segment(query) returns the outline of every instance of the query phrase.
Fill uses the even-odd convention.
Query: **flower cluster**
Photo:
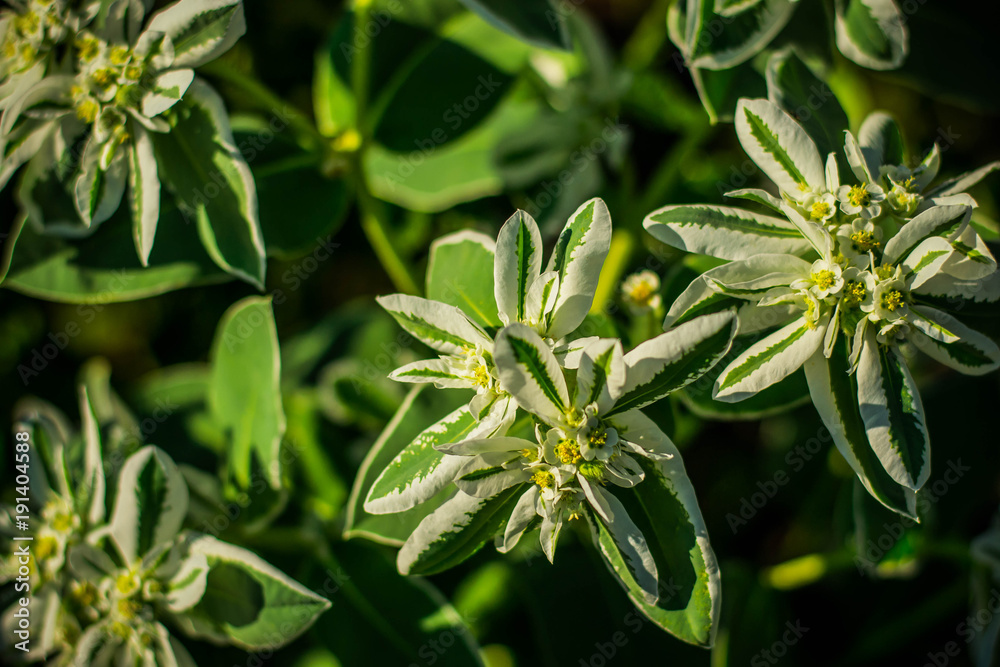
[[[587,336],[586,320],[610,243],[611,221],[605,204],[597,198],[582,205],[566,223],[543,270],[541,236],[534,219],[520,210],[502,227],[496,244],[479,234],[463,232],[435,243],[437,254],[450,245],[471,244],[494,261],[478,279],[491,284],[495,305],[473,302],[467,289],[459,290],[465,307],[404,295],[381,297],[379,302],[407,332],[441,354],[435,359],[408,364],[392,372],[393,379],[476,391],[472,400],[424,431],[393,458],[369,488],[363,508],[373,514],[404,512],[436,498],[439,505],[420,523],[398,553],[399,571],[416,574],[439,571],[458,563],[495,536],[499,551],[510,551],[527,531],[538,528],[542,551],[553,562],[560,532],[568,522],[585,519],[604,557],[639,607],[669,630],[683,634],[656,609],[661,590],[657,561],[664,568],[664,550],[686,549],[681,542],[662,544],[657,533],[644,533],[626,508],[631,493],[662,494],[663,505],[640,522],[676,521],[698,546],[678,557],[691,563],[704,596],[700,613],[704,624],[689,641],[708,642],[718,601],[714,558],[704,536],[704,523],[675,445],[641,409],[703,375],[728,351],[736,327],[732,312],[709,314],[645,342],[626,353],[619,339]],[[477,276],[454,275],[455,281],[475,280]],[[430,275],[439,260],[432,251]],[[643,294],[647,308],[656,295]]]
[[[160,189],[155,137],[171,132],[170,110],[187,94],[210,105],[218,98],[208,85],[196,79],[193,68],[214,59],[230,48],[245,30],[241,0],[181,0],[147,18],[145,14],[151,3],[137,0],[73,3],[62,0],[31,0],[0,17],[0,49],[5,54],[0,70],[0,127],[0,189],[26,164],[18,196],[33,223],[52,233],[81,237],[117,212],[128,185],[138,254],[147,263],[159,212]],[[52,190],[40,186],[49,179],[59,183],[76,215],[67,216],[44,195]]]
[[[738,305],[741,334],[757,334],[778,325],[781,329],[754,342],[719,374],[713,392],[717,401],[745,400],[804,366],[813,400],[841,451],[874,496],[898,512],[914,515],[915,492],[926,482],[930,471],[929,444],[919,394],[901,353],[907,342],[962,373],[984,374],[1000,366],[1000,348],[953,316],[970,302],[995,302],[1000,296],[995,261],[970,219],[977,203],[964,191],[998,166],[994,164],[930,188],[941,163],[937,146],[913,167],[904,164],[901,134],[892,118],[877,112],[863,123],[857,139],[847,131],[843,155],[831,154],[823,161],[812,139],[796,121],[767,100],[740,100],[735,124],[742,146],[779,189],[778,198],[763,190],[739,190],[726,196],[750,200],[769,210],[767,214],[721,206],[669,206],[649,214],[644,225],[654,237],[685,250],[731,261],[702,274],[678,298],[668,312],[665,327],[707,312]],[[843,161],[851,168],[847,182],[841,182],[839,164]]]
[[[330,604],[250,552],[207,535],[183,530],[189,503],[187,483],[171,457],[159,447],[145,446],[127,457],[111,486],[106,488],[101,431],[111,431],[113,424],[100,424],[87,390],[81,387],[82,434],[73,434],[61,413],[42,401],[24,401],[16,418],[16,448],[30,482],[19,491],[29,499],[32,537],[27,559],[15,549],[0,561],[0,582],[16,580],[32,601],[32,619],[39,619],[26,634],[15,613],[20,605],[16,601],[3,613],[4,653],[54,665],[108,664],[170,666],[195,664],[182,643],[168,631],[168,624],[191,637],[236,645],[246,649],[275,648],[274,622],[282,622],[282,641],[289,641],[306,629]],[[0,513],[0,531],[25,536],[10,520],[25,510],[5,506]],[[229,625],[221,610],[235,602],[245,606],[246,617],[239,627]],[[212,580],[228,576],[224,599],[219,599]]]

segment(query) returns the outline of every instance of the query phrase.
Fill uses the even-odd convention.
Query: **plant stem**
[[[362,228],[381,264],[395,286],[400,292],[420,296],[421,290],[404,261],[399,255],[389,237],[385,223],[385,206],[368,191],[360,163],[356,163],[355,178]]]

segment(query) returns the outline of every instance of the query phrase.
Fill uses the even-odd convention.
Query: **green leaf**
[[[148,266],[144,268],[137,257],[127,211],[120,209],[118,213],[102,225],[90,236],[79,240],[59,238],[41,233],[22,217],[17,220],[8,240],[0,269],[0,278],[5,287],[36,298],[79,304],[104,304],[135,300],[165,293],[188,286],[211,284],[226,281],[229,277],[215,265],[202,248],[191,225],[186,225],[177,209],[160,212],[160,222],[173,230],[171,234],[162,235],[151,254]]]
[[[486,235],[472,231],[462,231],[440,238],[431,244],[426,281],[426,295],[430,299],[458,307],[482,327],[500,327],[501,323],[498,316],[494,290],[494,241]]]
[[[175,617],[176,623],[190,636],[231,644],[247,650],[275,649],[293,640],[312,625],[318,616],[330,607],[330,602],[306,588],[248,550],[218,540],[210,535],[195,536],[189,546],[189,555],[204,556],[210,569],[207,576],[205,593],[197,605]]]
[[[550,0],[461,0],[462,3],[492,25],[527,43],[547,49],[570,49],[570,43],[563,6],[557,6]]]
[[[445,455],[438,451],[435,446],[459,442],[467,438],[477,423],[467,406],[463,406],[422,432],[387,464],[372,485],[365,500],[364,510],[373,514],[395,513],[410,509],[421,503],[431,499],[451,483],[459,469],[467,462],[465,458]]]
[[[171,131],[167,133],[152,133],[161,178],[175,196],[185,216],[197,222],[199,233],[210,256],[221,268],[259,288],[263,287],[265,268],[264,246],[258,216],[257,194],[249,167],[234,143],[229,121],[221,98],[208,84],[196,78],[182,101],[175,105]]]
[[[643,224],[647,231],[656,239],[684,251],[732,260],[743,260],[763,253],[774,254],[803,254],[809,250],[809,245],[798,230],[785,219],[736,208],[712,205],[673,205],[661,208],[647,215]]]
[[[133,136],[133,143],[128,155],[129,167],[129,188],[130,202],[133,224],[133,236],[137,253],[143,265],[148,266],[149,258],[153,247],[155,234],[160,214],[160,185],[152,140],[147,130],[133,120],[130,125]]]
[[[369,450],[354,481],[347,507],[344,531],[345,539],[361,537],[392,546],[400,547],[416,526],[443,501],[449,492],[445,490],[434,498],[405,512],[385,515],[374,515],[365,511],[363,505],[375,480],[393,459],[429,426],[468,402],[468,391],[425,389],[426,385],[418,385],[411,390],[379,437]]]
[[[643,457],[635,457],[645,475],[644,480],[631,489],[614,489],[616,494],[643,535],[654,558],[659,576],[659,599],[655,605],[647,602],[603,524],[597,522],[598,540],[609,567],[624,585],[630,599],[643,614],[661,628],[684,641],[701,646],[711,646],[714,640],[721,598],[718,564],[709,542],[706,528],[691,484],[679,455],[675,453],[674,458],[657,463]]]
[[[490,346],[491,339],[459,308],[427,299],[401,294],[393,294],[387,296],[377,297],[377,301],[397,322],[403,329],[428,346],[443,354],[463,355],[468,348],[475,349],[476,345]]]
[[[814,141],[794,119],[768,100],[740,100],[737,108],[735,124],[740,143],[751,158],[783,192],[796,199],[811,188],[825,189],[826,183],[824,163]]]
[[[804,369],[813,401],[838,450],[858,476],[860,481],[872,496],[886,507],[900,514],[916,519],[916,493],[896,482],[886,471],[870,444],[858,402],[858,380],[856,374],[849,374],[850,341],[842,336],[829,360],[816,356],[806,362]]]
[[[815,142],[822,157],[832,152],[839,154],[844,142],[844,130],[849,129],[849,122],[845,111],[829,86],[805,64],[794,50],[786,49],[775,53],[769,58],[767,66],[767,79],[768,99],[794,118]]]
[[[153,446],[146,446],[127,459],[118,477],[115,504],[110,521],[110,534],[122,557],[129,566],[134,565],[151,550],[172,540],[178,533],[187,512],[188,502],[188,490],[182,475],[173,461],[163,450]]]
[[[835,28],[837,47],[846,56],[861,66],[876,70],[896,69],[904,62],[908,52],[908,33],[903,15],[892,0],[837,0]]]
[[[559,423],[565,412],[570,406],[567,386],[562,370],[550,348],[533,329],[521,324],[513,324],[506,327],[498,334],[494,348],[494,358],[500,377],[501,386],[515,398],[520,407],[533,413],[551,423]]]
[[[502,530],[520,496],[526,490],[527,484],[517,484],[490,498],[480,499],[458,492],[424,519],[417,527],[400,550],[397,560],[399,573],[413,575],[429,575],[444,571],[459,564],[473,555]]]
[[[286,425],[280,390],[280,354],[270,297],[248,297],[231,306],[222,317],[217,329],[211,355],[212,368],[208,396],[210,409],[216,423],[231,434],[228,461],[231,473],[239,485],[245,489],[250,483],[251,459],[254,454],[271,487],[276,489],[281,485],[280,448]]]

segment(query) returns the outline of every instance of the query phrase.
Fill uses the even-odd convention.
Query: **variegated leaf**
[[[146,266],[153,247],[160,209],[160,184],[152,142],[146,129],[134,121],[130,126],[133,134],[133,143],[129,152],[129,189],[133,226],[133,237],[138,255],[142,265]]]
[[[837,0],[836,9],[835,31],[837,47],[845,56],[864,67],[876,70],[889,70],[898,68],[908,55],[908,35],[903,14],[892,0]]]
[[[403,329],[428,346],[442,353],[459,355],[479,345],[489,346],[492,340],[457,307],[404,294],[395,294],[376,298],[377,302],[396,320]]]
[[[534,219],[524,211],[519,210],[505,222],[497,238],[494,280],[496,303],[504,323],[520,322],[525,319],[527,294],[531,284],[541,271],[542,261],[542,245],[540,233]]]
[[[495,342],[494,355],[500,378],[501,387],[515,398],[520,407],[536,415],[551,424],[559,423],[570,405],[567,386],[562,370],[550,348],[532,328],[514,323],[500,331]]]
[[[735,124],[740,143],[751,158],[783,192],[796,199],[800,198],[812,188],[824,189],[825,185],[825,174],[823,161],[814,142],[796,121],[770,101],[762,99],[755,100],[741,99],[737,106]]]
[[[151,18],[147,27],[147,33],[165,33],[172,39],[175,55],[173,65],[179,67],[196,67],[213,60],[228,50],[246,30],[242,0],[180,0],[157,13]]]

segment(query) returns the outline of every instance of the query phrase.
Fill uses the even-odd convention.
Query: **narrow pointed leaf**
[[[811,188],[825,188],[824,164],[816,145],[803,128],[787,114],[768,100],[741,100],[737,107],[735,123],[740,143],[751,158],[782,191],[795,198]]]
[[[127,564],[136,564],[150,549],[170,540],[176,536],[187,513],[188,501],[187,485],[173,460],[159,448],[147,445],[127,459],[119,475],[118,488],[114,509],[110,521],[110,535]]]

